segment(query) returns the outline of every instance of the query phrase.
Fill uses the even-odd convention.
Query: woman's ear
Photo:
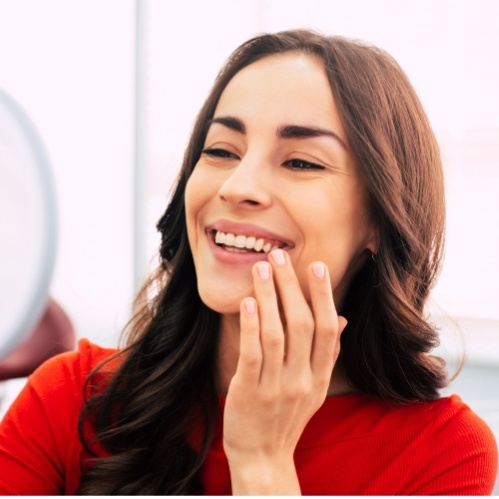
[[[373,255],[376,255],[378,251],[379,245],[379,241],[378,232],[376,228],[372,227],[368,236],[366,243],[366,249],[370,251]]]

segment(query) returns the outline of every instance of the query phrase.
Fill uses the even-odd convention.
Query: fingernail
[[[259,273],[260,278],[265,280],[269,279],[270,275],[270,267],[268,263],[266,262],[260,262],[257,267],[258,275]]]
[[[254,314],[255,310],[255,302],[253,299],[249,298],[250,299],[245,300],[244,307],[245,305],[246,312],[250,314]]]
[[[312,269],[314,276],[318,279],[323,279],[325,274],[325,268],[323,263],[319,262],[312,264]]]
[[[283,250],[279,249],[276,249],[271,252],[271,254],[273,259],[275,263],[280,265],[285,264],[285,256]]]

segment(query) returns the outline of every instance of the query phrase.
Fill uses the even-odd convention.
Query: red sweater
[[[487,425],[456,396],[444,398],[434,401],[393,407],[361,394],[329,397],[306,427],[295,453],[295,461],[303,495],[485,495],[491,493],[497,475],[497,448],[494,437]],[[59,355],[45,363],[29,379],[27,384],[2,421],[0,427],[0,494],[39,495],[74,494],[79,482],[82,447],[77,434],[77,421],[83,403],[82,386],[89,371],[113,352],[81,340],[78,351]],[[229,470],[222,446],[222,424],[220,420],[213,448],[207,458],[203,472],[205,493],[210,495],[231,494]]]

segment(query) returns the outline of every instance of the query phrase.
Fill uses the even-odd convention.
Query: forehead
[[[270,118],[283,123],[296,123],[335,128],[340,131],[342,128],[335,102],[323,62],[319,57],[296,52],[291,52],[285,54],[271,55],[257,61],[239,71],[230,81],[222,93],[215,111],[215,117],[221,115],[235,115],[245,120]]]

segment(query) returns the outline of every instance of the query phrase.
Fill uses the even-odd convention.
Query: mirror
[[[48,290],[54,267],[57,242],[57,215],[55,189],[48,158],[40,137],[30,119],[17,102],[0,89],[0,311],[0,359],[4,358],[7,354],[20,344],[36,324],[46,306],[48,298]]]

